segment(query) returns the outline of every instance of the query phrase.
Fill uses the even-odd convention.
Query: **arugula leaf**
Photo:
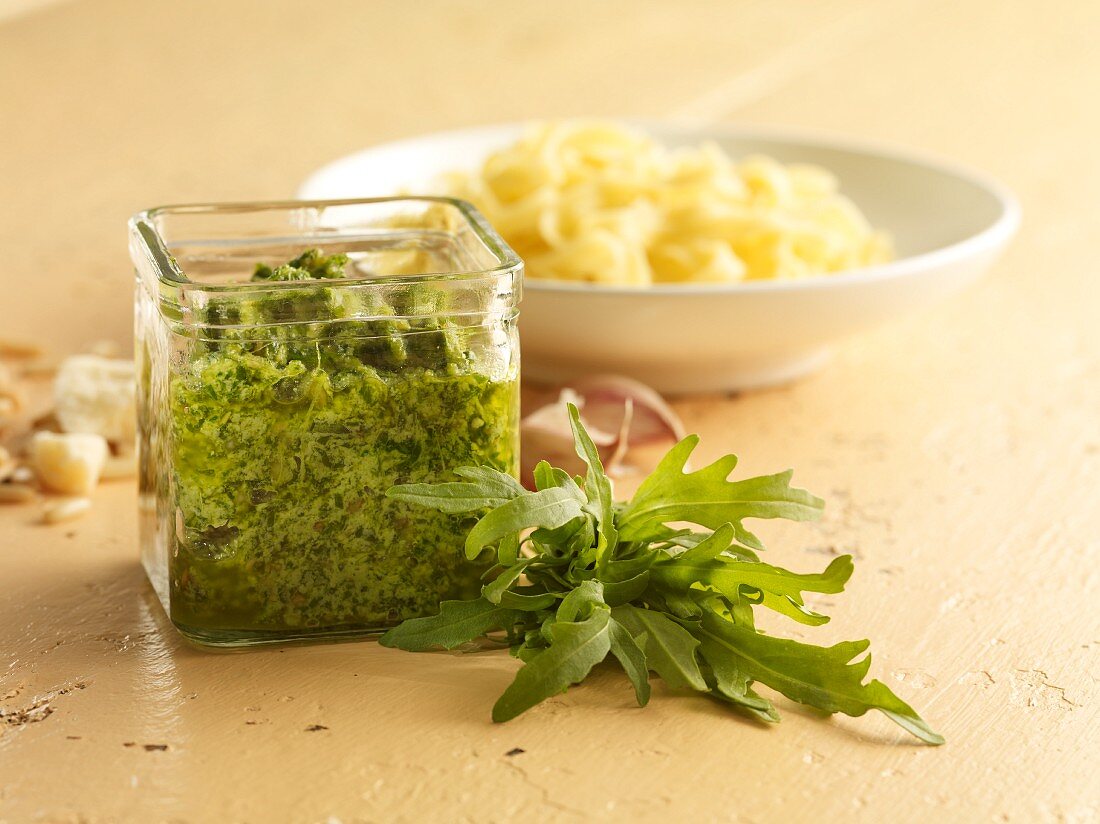
[[[708,689],[695,656],[695,650],[700,643],[693,635],[663,613],[630,605],[622,605],[611,610],[612,617],[626,628],[636,639],[644,635],[646,640],[643,648],[649,667],[658,673],[664,681],[674,688],[688,688],[704,691]]]
[[[457,476],[471,478],[472,482],[452,482],[433,484],[418,483],[392,486],[386,494],[389,498],[424,506],[449,514],[460,514],[486,509],[494,509],[526,493],[522,486],[510,476],[488,467],[460,467],[454,471]]]
[[[528,612],[537,612],[549,609],[557,604],[558,596],[550,592],[526,592],[507,590],[501,594],[500,606],[508,608]]]
[[[634,578],[651,568],[659,558],[658,554],[654,552],[645,552],[632,557],[608,562],[603,570],[599,572],[599,579],[605,583],[623,582]]]
[[[765,722],[776,723],[781,719],[770,701],[758,695],[752,688],[753,680],[736,659],[726,654],[725,647],[719,643],[709,633],[699,632],[700,653],[706,663],[714,683],[711,687],[711,693],[730,702],[746,713]]]
[[[788,595],[778,595],[763,590],[759,603],[765,607],[784,615],[802,624],[812,626],[819,626],[829,622],[829,616],[817,613],[807,608],[800,598]]]
[[[638,704],[643,707],[648,703],[651,692],[647,661],[643,650],[648,637],[644,632],[636,638],[621,624],[612,618],[609,622],[609,632],[610,650],[627,674],[633,686]]]
[[[573,554],[583,551],[585,547],[590,547],[595,539],[595,529],[592,516],[583,513],[581,516],[553,529],[540,528],[533,531],[530,536],[531,541],[543,546],[562,550],[566,554]]]
[[[829,713],[841,712],[850,716],[861,716],[871,709],[879,709],[920,739],[931,744],[943,744],[943,738],[932,731],[922,719],[884,684],[876,680],[863,685],[870,663],[869,655],[853,664],[852,660],[865,652],[870,644],[866,641],[843,642],[827,648],[806,645],[796,641],[771,637],[735,625],[708,611],[703,614],[701,629],[712,643],[725,649],[727,653],[747,675],[775,689],[792,700],[812,706]]]
[[[663,607],[672,617],[686,619],[693,619],[701,617],[702,609],[698,602],[698,594],[690,591],[686,592],[665,591],[661,593]]]
[[[558,621],[572,622],[577,620],[582,613],[587,614],[594,608],[607,608],[603,598],[603,586],[597,581],[589,580],[581,583],[568,594],[562,601],[557,611],[556,617]]]
[[[502,594],[510,589],[518,580],[523,573],[525,567],[535,559],[524,559],[504,570],[491,582],[482,587],[482,596],[491,603],[500,604]]]
[[[514,565],[518,560],[518,556],[520,544],[519,533],[503,536],[498,543],[497,554],[497,563],[502,567],[508,568]]]
[[[656,564],[651,571],[652,581],[674,590],[685,590],[696,584],[710,587],[732,599],[736,597],[742,587],[751,587],[765,593],[762,603],[790,615],[787,606],[794,606],[796,615],[822,617],[803,609],[802,592],[840,593],[853,571],[851,556],[841,556],[833,560],[823,573],[798,574],[760,562],[748,562],[716,557],[711,560],[694,561],[689,556],[706,542],[674,559]]]
[[[702,533],[690,532],[670,538],[667,542],[666,552],[671,555],[683,556],[687,559],[696,560],[713,558],[719,555],[737,560],[759,562],[760,558],[756,552],[739,543],[731,542],[723,550],[716,552],[712,539],[717,543],[726,543],[724,531],[728,526],[736,542],[737,528],[730,524],[726,524],[711,533]],[[687,552],[701,544],[707,544],[706,549],[688,556]],[[677,552],[671,547],[680,547],[683,551]],[[721,533],[721,539],[716,538]]]
[[[422,651],[438,647],[452,649],[481,637],[490,631],[509,628],[515,620],[515,611],[491,603],[482,597],[471,601],[442,601],[440,607],[440,613],[434,616],[407,620],[385,633],[379,640],[380,645],[411,651]]]
[[[493,509],[476,524],[467,537],[465,548],[467,559],[474,560],[484,547],[507,535],[516,533],[531,527],[556,528],[581,515],[580,505],[567,489],[556,487],[514,498]]]
[[[574,478],[567,471],[551,466],[547,461],[539,461],[534,470],[534,478],[537,491],[557,487],[567,488],[572,492],[579,502],[586,502],[587,498]]]
[[[737,464],[736,456],[728,455],[695,472],[685,474],[684,467],[699,438],[690,435],[672,449],[639,488],[620,517],[619,526],[621,540],[645,540],[654,528],[675,521],[686,521],[715,529],[728,522],[738,528],[743,518],[784,518],[797,521],[814,519],[820,516],[825,502],[807,492],[790,486],[791,471],[733,482],[726,480]]]
[[[700,536],[701,540],[687,543],[688,549],[676,556],[676,565],[707,562],[715,559],[733,546],[734,530],[732,524],[727,523],[720,526],[709,535]],[[683,538],[678,539],[682,543]]]
[[[748,530],[738,521],[733,524],[737,541],[744,546],[756,551],[764,551],[765,547],[761,540],[755,534]]]
[[[495,704],[492,711],[493,720],[499,722],[510,720],[544,700],[564,692],[571,685],[581,682],[595,665],[603,661],[610,649],[609,627],[610,613],[605,609],[596,609],[585,620],[578,622],[556,621],[549,630],[550,645],[545,651],[528,661]]]
[[[464,466],[453,470],[457,476],[468,479],[477,484],[487,493],[491,493],[501,498],[512,498],[527,494],[527,490],[512,476],[491,467],[483,466]]]
[[[641,597],[649,589],[650,575],[648,570],[624,581],[603,583],[605,601],[610,606],[617,606],[631,602]]]
[[[603,569],[618,544],[618,535],[614,521],[613,500],[610,480],[605,473],[595,445],[580,421],[578,408],[574,404],[568,403],[568,411],[571,427],[574,435],[577,454],[588,466],[585,482],[585,492],[597,518],[598,541],[595,554],[598,569]]]
[[[840,593],[853,572],[851,557],[837,558],[821,573],[800,574],[759,561],[760,540],[741,524],[744,518],[808,519],[818,516],[823,503],[807,492],[790,487],[790,472],[729,482],[736,460],[731,454],[696,472],[683,472],[698,438],[687,438],[672,449],[628,504],[614,502],[611,483],[574,406],[569,411],[577,452],[589,469],[582,479],[542,461],[535,467],[533,493],[497,470],[468,466],[455,471],[462,482],[435,485],[413,484],[392,488],[391,497],[455,513],[482,512],[466,539],[466,554],[471,560],[493,545],[500,570],[475,600],[443,602],[439,615],[407,621],[383,636],[381,643],[406,649],[453,648],[489,632],[504,630],[511,653],[524,664],[493,709],[493,720],[505,721],[581,681],[609,653],[627,674],[640,706],[649,702],[651,670],[672,687],[702,692],[764,722],[779,720],[773,704],[753,688],[758,683],[821,710],[859,716],[875,708],[928,744],[943,743],[916,712],[879,681],[864,682],[870,665],[866,640],[823,648],[759,633],[753,607],[769,608],[809,626],[829,620],[805,607],[804,592]],[[703,529],[673,527],[683,520]]]

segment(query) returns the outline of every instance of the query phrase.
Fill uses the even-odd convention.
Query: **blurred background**
[[[0,231],[7,264],[0,276],[5,334],[38,337],[48,323],[52,346],[69,350],[106,337],[129,346],[131,286],[124,220],[140,208],[176,202],[290,197],[308,173],[333,158],[378,142],[441,129],[530,118],[600,115],[820,129],[890,141],[960,159],[998,176],[1025,197],[1038,193],[1066,219],[1056,228],[1031,227],[1034,233],[1083,231],[1096,221],[1091,195],[1100,181],[1095,159],[1082,157],[1071,179],[1056,173],[1077,148],[1077,135],[1096,128],[1094,50],[1099,15],[1095,3],[863,1],[654,2],[650,0],[519,2],[213,2],[152,3],[135,0],[10,1],[0,4],[0,136],[4,219]],[[1066,262],[1048,258],[1033,261],[1033,276]]]
[[[823,372],[780,390],[676,398],[674,408],[712,457],[737,450],[744,476],[794,465],[797,481],[830,501],[820,524],[767,530],[779,563],[817,569],[825,556],[854,553],[858,571],[823,637],[874,637],[876,676],[905,692],[952,742],[939,750],[885,746],[870,722],[825,724],[793,707],[779,732],[725,725],[689,702],[657,702],[643,713],[623,709],[624,691],[581,691],[578,705],[503,731],[484,722],[491,693],[513,662],[499,658],[386,657],[378,645],[314,646],[251,659],[228,679],[223,658],[195,654],[164,629],[137,561],[133,482],[102,483],[90,513],[71,528],[42,526],[38,503],[3,508],[0,579],[17,597],[0,599],[0,648],[12,651],[0,696],[0,818],[13,821],[220,820],[407,820],[409,800],[477,820],[545,820],[548,799],[573,798],[580,809],[623,818],[799,820],[1096,821],[1097,577],[1100,459],[1100,298],[1092,239],[1099,237],[1100,5],[1096,0],[507,0],[315,0],[0,0],[0,342],[25,341],[65,355],[108,340],[121,355],[131,350],[133,285],[125,222],[136,211],[161,204],[289,198],[314,169],[366,146],[435,131],[518,120],[594,116],[818,130],[925,152],[971,165],[1003,181],[1022,203],[1021,231],[987,276],[949,301],[846,341]],[[49,723],[23,723],[15,707],[27,704]]]

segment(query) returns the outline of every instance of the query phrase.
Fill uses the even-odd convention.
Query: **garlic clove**
[[[609,474],[621,474],[625,456],[632,445],[682,439],[684,435],[683,423],[661,396],[649,387],[632,379],[615,375],[602,375],[580,380],[562,390],[557,400],[538,409],[521,421],[521,449],[522,479],[529,484],[536,461],[543,459],[573,474],[583,474],[586,466],[576,453],[567,410],[567,403],[575,404]]]
[[[574,475],[585,473],[585,465],[576,452],[566,404],[573,403],[583,412],[585,400],[569,388],[564,388],[557,400],[534,411],[521,421],[521,480],[530,485],[534,468],[538,461],[544,460]],[[583,421],[598,449],[613,447],[619,436],[588,425],[588,420]]]
[[[616,475],[620,474],[630,444],[629,435],[633,419],[633,401],[630,397],[625,400],[624,413],[613,452],[606,459],[601,455],[605,470],[608,475]]]
[[[571,384],[571,389],[585,400],[585,420],[607,431],[617,432],[620,428],[625,414],[625,400],[631,399],[633,407],[633,415],[628,434],[629,443],[637,445],[668,440],[681,441],[686,433],[679,417],[660,394],[648,386],[634,379],[619,375],[604,374],[579,379]]]

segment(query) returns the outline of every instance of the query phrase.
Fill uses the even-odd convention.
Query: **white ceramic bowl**
[[[715,141],[734,157],[760,152],[784,162],[809,162],[829,169],[873,225],[892,234],[898,258],[887,264],[802,280],[712,285],[660,285],[643,289],[526,279],[520,325],[525,379],[556,382],[595,372],[615,372],[635,377],[666,393],[742,390],[787,382],[815,370],[827,360],[832,345],[847,336],[931,304],[970,283],[988,269],[1017,229],[1020,211],[1014,197],[999,183],[969,169],[909,152],[833,137],[739,128],[689,128],[650,123],[638,125],[669,146]],[[439,133],[377,146],[337,160],[308,177],[297,194],[306,199],[378,196],[400,192],[429,193],[442,171],[474,169],[492,151],[519,138],[522,123]]]

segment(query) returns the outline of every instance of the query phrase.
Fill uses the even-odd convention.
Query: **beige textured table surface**
[[[708,457],[737,450],[747,473],[796,466],[796,479],[830,501],[823,523],[762,530],[779,562],[809,569],[835,551],[854,551],[858,570],[846,594],[829,599],[834,622],[812,633],[818,641],[872,635],[875,673],[912,701],[949,741],[942,749],[917,746],[879,715],[823,722],[783,701],[784,723],[766,730],[701,699],[674,697],[660,687],[647,710],[634,708],[626,679],[612,668],[505,727],[489,723],[489,708],[516,666],[506,655],[411,655],[364,643],[214,655],[187,649],[167,624],[136,562],[134,488],[125,482],[100,486],[91,515],[60,527],[38,526],[35,507],[3,507],[0,520],[0,822],[33,821],[475,821],[612,819],[686,821],[1095,821],[1100,819],[1098,560],[1100,544],[1100,296],[1094,240],[1099,237],[1100,5],[1093,2],[668,2],[265,3],[230,0],[179,3],[91,0],[40,8],[0,23],[0,249],[0,337],[33,339],[67,353],[104,338],[128,342],[131,291],[123,222],[136,209],[163,202],[287,196],[312,167],[369,143],[428,130],[509,119],[591,113],[817,127],[924,148],[979,166],[1004,179],[1022,197],[1025,225],[1008,255],[984,282],[939,309],[846,344],[824,373],[787,389],[676,404]]]

